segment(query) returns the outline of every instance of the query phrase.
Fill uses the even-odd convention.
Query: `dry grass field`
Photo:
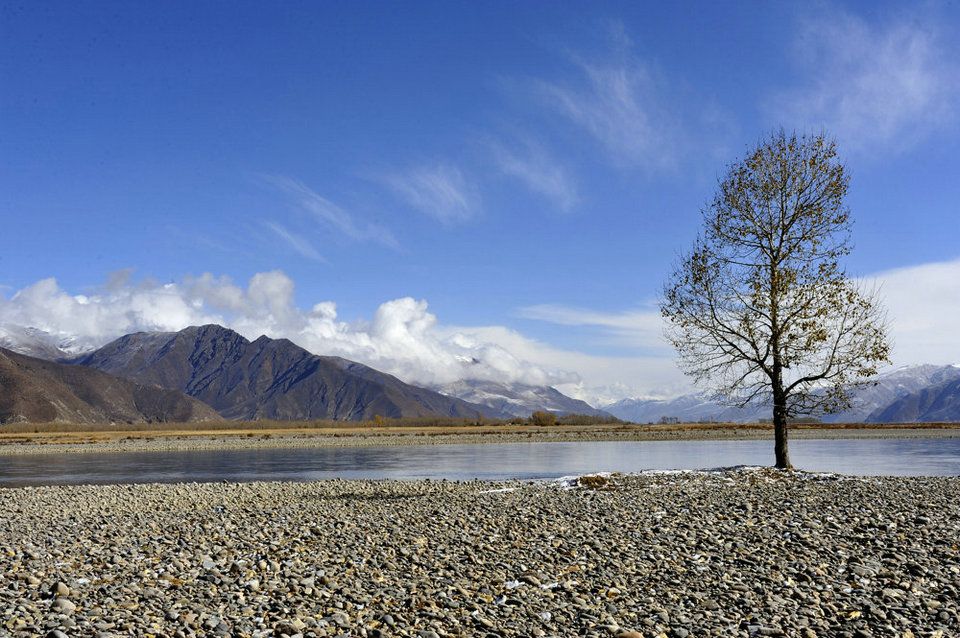
[[[81,425],[60,423],[38,424],[10,424],[0,427],[0,447],[9,453],[19,446],[32,451],[41,446],[68,448],[114,446],[129,448],[189,447],[192,442],[208,447],[257,447],[378,445],[526,441],[763,439],[772,437],[772,424],[685,424],[665,425],[607,424],[538,426],[522,424],[479,424],[447,419],[421,420],[387,421],[384,425],[362,422],[277,422],[273,421],[170,424]],[[860,438],[938,436],[960,436],[960,423],[866,424],[800,424],[791,426],[791,438]]]

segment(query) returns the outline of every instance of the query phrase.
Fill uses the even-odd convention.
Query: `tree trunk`
[[[774,417],[775,441],[775,467],[778,469],[792,469],[793,467],[789,459],[787,425],[785,417],[781,414],[779,418]]]
[[[775,467],[778,469],[792,469],[792,465],[789,458],[788,445],[788,431],[786,415],[786,401],[781,387],[773,387],[773,394],[774,405],[773,410],[773,419],[775,435]]]
[[[770,378],[773,403],[773,418],[775,438],[775,468],[780,469],[793,469],[789,459],[788,442],[786,396],[783,387],[783,369],[780,355],[778,334],[774,333],[773,344],[773,369]]]

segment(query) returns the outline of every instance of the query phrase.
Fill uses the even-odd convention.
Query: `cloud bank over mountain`
[[[511,341],[511,345],[525,344],[527,353],[537,349],[537,344],[511,331],[441,326],[425,301],[406,297],[383,302],[370,320],[340,321],[335,302],[320,302],[305,311],[295,305],[295,286],[292,279],[279,270],[255,274],[245,289],[226,277],[216,277],[209,273],[184,279],[183,283],[132,282],[129,272],[115,273],[105,285],[88,295],[70,295],[53,278],[41,280],[15,293],[10,299],[0,299],[0,325],[7,327],[28,327],[42,331],[74,350],[91,349],[125,334],[142,331],[177,331],[191,325],[214,323],[230,327],[251,340],[263,334],[273,338],[286,338],[314,353],[340,356],[372,366],[413,383],[433,385],[464,379],[491,380],[546,385],[578,383],[576,373],[523,360],[489,336],[496,334]]]

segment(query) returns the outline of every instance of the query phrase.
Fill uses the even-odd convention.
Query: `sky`
[[[220,322],[245,335],[288,338],[316,353],[345,356],[425,386],[469,378],[547,384],[597,405],[628,397],[666,397],[691,390],[663,336],[657,297],[679,257],[697,238],[702,212],[724,171],[773,130],[826,134],[835,139],[849,175],[854,250],[845,263],[848,273],[875,286],[888,311],[894,365],[960,363],[960,4],[949,2],[282,2],[0,2],[0,331],[34,327],[76,346],[95,347],[129,332]]]

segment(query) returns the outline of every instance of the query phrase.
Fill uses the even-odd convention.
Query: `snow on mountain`
[[[610,416],[605,412],[594,408],[584,401],[571,398],[548,386],[535,386],[516,383],[505,383],[471,380],[462,380],[434,388],[444,394],[490,407],[495,410],[521,417],[526,417],[538,410],[551,412],[558,415],[575,414],[583,414],[597,416]]]
[[[715,421],[720,422],[755,422],[768,414],[766,409],[739,409],[721,405],[712,401],[706,393],[696,393],[669,399],[624,399],[603,408],[618,418],[636,423],[658,423],[662,420],[675,420],[682,422]]]
[[[0,346],[21,354],[49,360],[58,360],[90,352],[96,348],[96,344],[84,342],[71,335],[58,335],[36,328],[17,325],[0,323]]]

